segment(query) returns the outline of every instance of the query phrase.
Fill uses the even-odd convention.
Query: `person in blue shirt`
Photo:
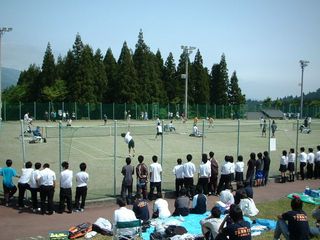
[[[7,159],[6,162],[6,167],[2,168],[0,171],[0,175],[3,176],[3,185],[4,197],[5,205],[8,206],[9,206],[9,202],[10,200],[16,192],[17,190],[17,188],[13,182],[12,178],[15,177],[19,178],[14,168],[12,168],[12,161],[11,159]]]

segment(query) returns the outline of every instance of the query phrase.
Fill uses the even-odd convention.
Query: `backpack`
[[[86,233],[92,231],[92,224],[87,222],[86,222],[70,228],[69,231],[69,239],[73,239],[84,236]]]
[[[103,235],[105,235],[112,236],[113,234],[112,225],[109,220],[99,217],[96,221],[92,226],[92,230],[97,232]]]
[[[182,235],[186,233],[187,233],[187,231],[184,227],[175,225],[169,225],[165,230],[166,237],[172,237],[176,235]]]

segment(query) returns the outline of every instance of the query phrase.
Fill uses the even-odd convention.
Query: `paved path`
[[[65,230],[72,226],[85,222],[94,222],[99,217],[103,217],[112,221],[113,217],[113,213],[117,206],[113,201],[111,202],[107,202],[91,204],[86,208],[85,212],[68,214],[67,213],[61,214],[55,214],[50,216],[34,214],[27,209],[23,212],[11,207],[0,206],[0,239],[8,240],[13,239],[45,239],[49,231],[54,231]],[[277,183],[271,183],[265,187],[254,188],[254,198],[256,203],[270,201],[282,198],[288,194],[294,192],[302,192],[306,186],[313,188],[320,188],[320,180],[306,180],[304,181],[296,181],[293,183],[287,183],[283,184]],[[217,199],[218,198],[210,195],[209,200],[208,209],[211,208]],[[168,199],[171,212],[174,208],[174,199]],[[152,203],[148,205],[151,207]]]

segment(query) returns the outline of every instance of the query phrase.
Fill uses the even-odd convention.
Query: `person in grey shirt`
[[[189,210],[190,200],[186,195],[187,192],[185,188],[182,188],[180,191],[180,195],[176,200],[174,206],[175,206],[175,210],[172,215],[175,216],[179,216],[179,215],[183,216],[187,216],[189,214]]]

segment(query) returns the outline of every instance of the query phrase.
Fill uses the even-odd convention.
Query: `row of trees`
[[[9,102],[18,101],[26,102],[39,101],[51,101],[56,102],[69,101],[83,103],[87,102],[120,103],[150,103],[154,102],[163,103],[182,103],[184,99],[184,81],[180,76],[185,73],[187,61],[189,69],[189,86],[188,99],[190,104],[198,104],[237,105],[245,103],[245,98],[238,84],[238,80],[235,70],[229,80],[225,56],[223,53],[219,64],[213,64],[210,72],[204,65],[200,50],[196,52],[194,61],[190,62],[188,52],[182,52],[177,67],[171,52],[164,63],[159,50],[154,54],[144,41],[142,31],[140,30],[134,52],[130,49],[125,41],[118,60],[116,61],[110,48],[106,51],[104,58],[100,49],[95,51],[88,45],[83,43],[78,33],[72,48],[65,57],[59,56],[56,62],[49,42],[48,43],[41,68],[33,64],[26,70],[21,73],[17,85],[4,91],[4,99]]]

